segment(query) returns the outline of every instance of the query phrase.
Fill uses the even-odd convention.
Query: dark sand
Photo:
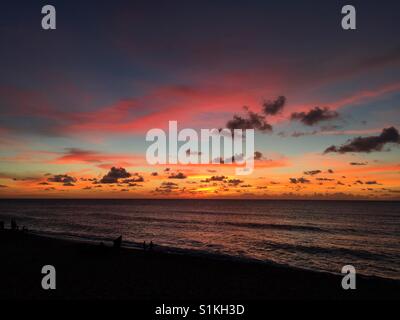
[[[400,282],[373,278],[357,277],[357,289],[344,291],[341,287],[341,276],[254,263],[218,260],[207,258],[156,252],[151,253],[140,250],[103,248],[99,246],[43,237],[26,233],[6,231],[0,231],[0,278],[0,299],[111,299],[154,300],[162,301],[173,300],[236,300],[240,301],[273,299],[400,299]],[[41,267],[47,264],[55,265],[57,273],[57,289],[46,291],[41,288]]]

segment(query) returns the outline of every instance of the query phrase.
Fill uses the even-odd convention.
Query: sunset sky
[[[181,198],[400,199],[400,1],[351,1],[357,10],[357,31],[341,29],[341,7],[347,3],[339,1],[173,1],[49,1],[14,1],[2,4],[0,15],[0,197],[73,198]],[[246,176],[235,176],[235,165],[148,165],[145,158],[147,131],[153,128],[167,129],[169,120],[177,120],[179,129],[225,128],[235,114],[246,120],[250,110],[271,126],[264,130],[256,130],[255,148],[258,153],[253,174]],[[52,3],[57,9],[57,30],[41,30],[41,6]]]

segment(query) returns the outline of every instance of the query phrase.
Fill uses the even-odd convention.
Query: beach
[[[133,199],[129,200],[85,199],[10,199],[0,201],[0,219],[9,228],[11,219],[15,219],[20,227],[26,226],[30,231],[63,239],[77,239],[97,243],[115,238],[122,234],[125,246],[136,248],[146,241],[156,243],[159,250],[178,253],[200,254],[208,256],[229,257],[235,259],[264,261],[304,269],[335,273],[339,273],[344,265],[354,265],[358,274],[400,280],[400,218],[400,202],[325,201],[267,201],[215,200],[145,200]]]
[[[113,248],[108,242],[104,246],[46,237],[21,231],[0,230],[1,275],[0,298],[5,299],[112,299],[158,301],[180,300],[184,301],[211,300],[230,300],[243,301],[273,299],[320,299],[324,300],[339,299],[399,299],[400,281],[370,277],[357,276],[357,290],[343,290],[341,286],[341,276],[322,272],[317,272],[261,263],[217,259],[210,257],[199,257],[186,254],[177,254],[158,252],[156,245],[152,252],[139,249]],[[56,270],[56,290],[43,290],[41,286],[42,277],[41,270],[44,265],[53,265]]]

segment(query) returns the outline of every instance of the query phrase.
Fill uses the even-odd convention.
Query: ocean
[[[20,226],[26,226],[29,230],[57,237],[75,239],[83,241],[107,241],[122,235],[126,246],[138,247],[144,242],[153,241],[158,250],[205,255],[210,255],[230,259],[247,259],[313,270],[340,273],[343,266],[349,264],[354,266],[359,274],[400,280],[400,202],[344,201],[233,200],[53,200],[0,200],[0,221],[5,221],[7,228],[11,218],[15,218]]]

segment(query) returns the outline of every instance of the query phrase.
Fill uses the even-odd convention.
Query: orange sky
[[[92,10],[89,2],[80,4],[80,11],[72,2],[64,3],[60,9],[67,17],[56,31],[43,32],[31,19],[39,10],[34,2],[23,4],[11,2],[4,5],[4,11],[9,13],[2,19],[0,63],[0,198],[51,198],[214,198],[373,199],[385,200],[400,199],[400,50],[398,19],[387,19],[386,15],[398,11],[395,3],[383,7],[376,4],[364,5],[363,20],[375,23],[365,23],[355,31],[344,31],[336,21],[340,15],[336,3],[293,4],[289,19],[287,5],[280,2],[228,3],[212,1],[187,2],[183,8],[178,0],[156,11],[154,4],[144,2],[140,5],[117,0]],[[154,128],[167,129],[169,121],[177,121],[179,128],[207,129],[243,126],[256,129],[255,150],[262,155],[255,163],[255,171],[249,176],[235,176],[235,165],[177,165],[151,166],[145,161],[147,131]],[[12,13],[26,12],[25,20]]]

